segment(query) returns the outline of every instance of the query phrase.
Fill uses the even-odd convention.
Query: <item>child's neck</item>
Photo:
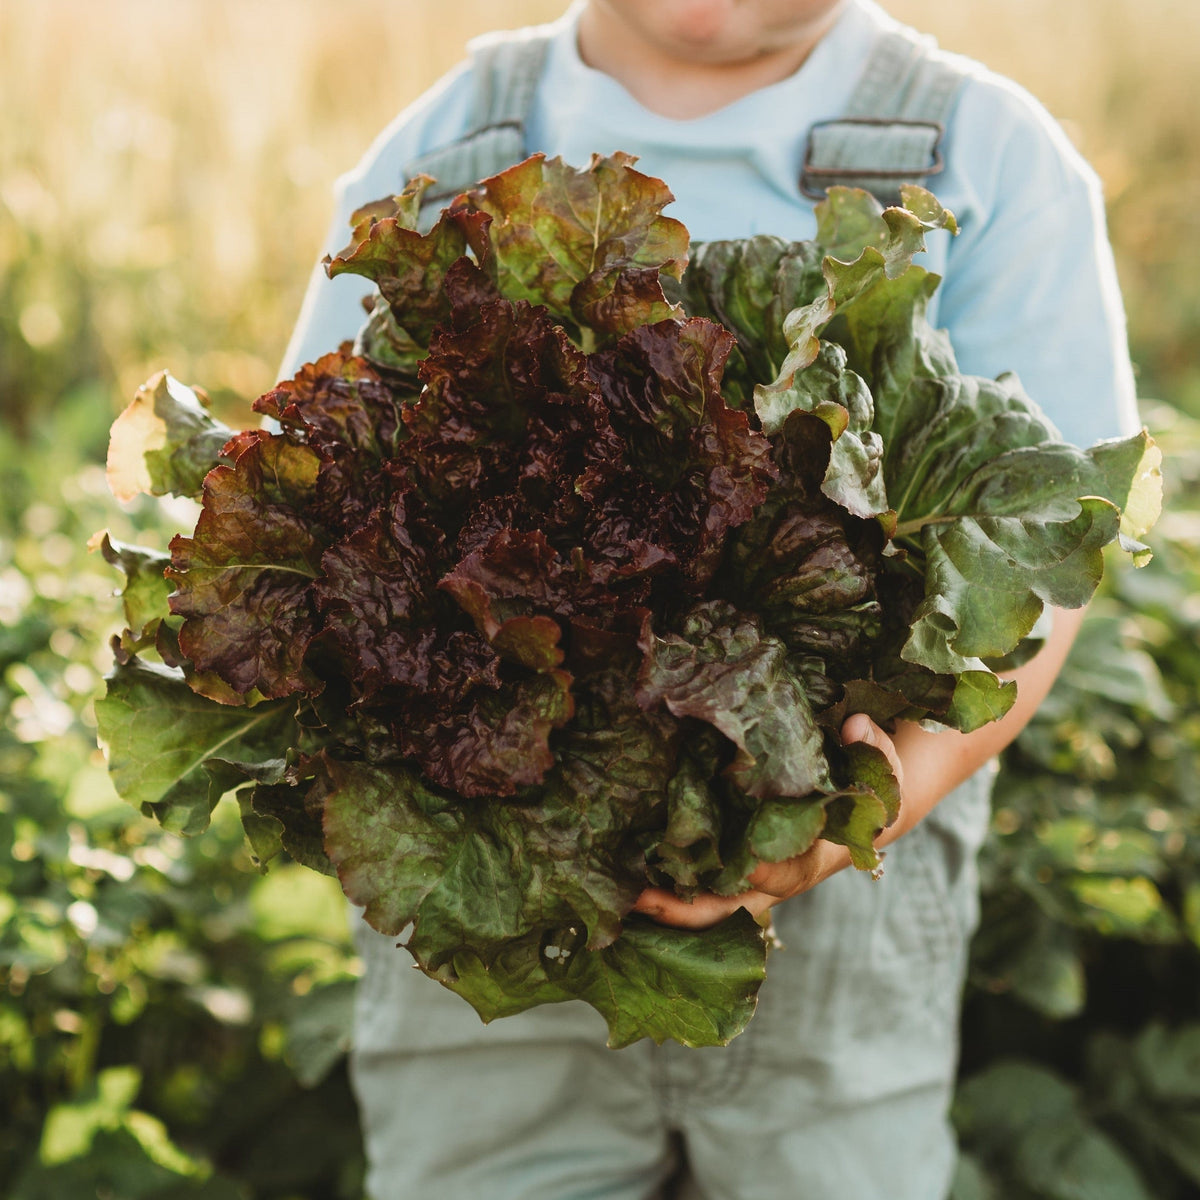
[[[797,71],[836,19],[840,4],[832,4],[820,15],[791,27],[786,40],[738,51],[727,58],[715,55],[702,57],[688,49],[655,39],[647,30],[608,4],[590,2],[581,14],[578,27],[578,48],[581,59],[589,66],[613,77],[645,108],[666,117],[683,120],[700,117],[717,110],[757,90],[783,80]]]

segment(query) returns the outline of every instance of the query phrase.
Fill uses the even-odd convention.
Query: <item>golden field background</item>
[[[550,19],[563,10],[563,0],[463,0],[452,6],[421,0],[319,2],[315,0],[0,0],[0,266],[10,293],[4,297],[34,358],[55,353],[85,321],[94,328],[94,349],[115,384],[114,404],[163,364],[225,398],[253,396],[270,385],[330,211],[330,186],[396,112],[460,58],[465,39],[486,29]],[[1200,151],[1193,92],[1200,69],[1200,4],[1191,0],[894,0],[892,12],[1028,86],[1064,124],[1104,179],[1143,389],[1200,408],[1200,381],[1192,357],[1200,315]],[[20,395],[29,378],[0,363],[0,409],[15,420],[50,397]]]

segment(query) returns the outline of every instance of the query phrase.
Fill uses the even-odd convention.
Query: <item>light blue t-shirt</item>
[[[1081,444],[1134,432],[1139,427],[1122,304],[1107,236],[1099,181],[1052,118],[1025,90],[965,59],[969,72],[949,120],[943,147],[947,169],[928,181],[942,203],[956,214],[961,233],[931,235],[924,265],[943,277],[930,316],[948,331],[963,372],[991,377],[1012,370],[1069,441]],[[665,179],[677,199],[667,211],[685,223],[695,241],[771,233],[793,241],[815,233],[814,205],[797,186],[810,125],[843,114],[876,37],[897,24],[871,0],[844,0],[835,23],[796,73],[700,118],[679,121],[647,110],[613,78],[584,64],[577,50],[578,3],[552,26],[553,38],[526,128],[528,147],[582,166],[593,152],[625,151],[639,156],[639,169]],[[357,168],[338,181],[336,215],[325,248],[331,254],[345,246],[354,208],[399,190],[409,161],[464,135],[474,94],[470,65],[463,63],[401,113],[375,142]],[[370,283],[353,275],[330,280],[317,268],[283,364],[284,376],[357,333]]]

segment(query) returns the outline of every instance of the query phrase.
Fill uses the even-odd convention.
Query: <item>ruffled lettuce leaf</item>
[[[726,758],[722,738],[715,728],[698,721],[681,723],[682,736],[676,768],[666,786],[667,819],[665,827],[646,848],[651,881],[661,886],[672,886],[680,897],[691,899],[716,878],[722,869],[721,845],[730,788],[720,774]]]
[[[549,670],[563,662],[563,618],[587,613],[611,598],[593,582],[579,560],[573,563],[562,558],[539,531],[525,533],[505,528],[494,535],[484,547],[467,555],[438,584],[470,615],[479,631],[501,656],[536,671]]]
[[[1046,605],[1076,609],[1088,601],[1102,574],[1101,548],[1119,536],[1139,564],[1147,555],[1139,540],[1161,507],[1160,455],[1145,433],[1082,450],[1062,443],[1053,427],[1010,374],[994,381],[960,375],[945,336],[930,328],[924,314],[937,278],[911,265],[900,276],[879,276],[828,332],[844,347],[848,369],[857,371],[870,385],[875,407],[874,427],[884,439],[883,476],[895,523],[893,535],[908,557],[901,568],[924,576],[924,598],[908,618],[912,629],[900,652],[902,659],[935,672],[959,677],[947,723],[967,731],[997,717],[1011,705],[1013,693],[993,676],[987,662],[1013,654]]]
[[[336,652],[345,676],[354,681],[357,696],[370,697],[386,686],[416,686],[427,666],[428,648],[420,636],[434,623],[437,611],[435,586],[443,564],[442,536],[423,516],[419,500],[407,493],[397,493],[386,508],[375,509],[355,532],[331,545],[319,558],[319,576],[312,585],[312,597],[323,618],[324,641]]]
[[[926,191],[906,187],[903,206],[883,211],[867,193],[837,188],[820,208],[817,246],[825,251],[823,292],[789,314],[782,328],[789,350],[774,379],[755,387],[755,409],[766,432],[778,436],[798,411],[824,421],[833,439],[821,492],[856,516],[876,516],[904,551],[889,568],[924,578],[924,596],[901,615],[910,632],[900,647],[883,638],[876,666],[854,688],[871,713],[932,717],[966,731],[1004,714],[1015,693],[995,676],[990,664],[1012,658],[1045,606],[1080,607],[1090,597],[1102,573],[1101,547],[1118,538],[1139,564],[1149,555],[1140,539],[1157,514],[1161,499],[1157,452],[1145,434],[1083,450],[1061,444],[1057,432],[1010,375],[994,381],[962,376],[945,336],[929,327],[924,312],[938,280],[911,261],[932,229],[954,230],[953,218]],[[954,677],[954,696],[947,705],[935,676]],[[936,703],[920,713],[922,693]]]
[[[589,367],[598,384],[614,427],[627,444],[626,461],[661,499],[649,515],[655,523],[643,531],[624,530],[625,536],[656,544],[682,564],[691,581],[704,585],[716,569],[727,531],[747,521],[764,499],[776,472],[768,440],[750,426],[745,414],[729,407],[721,394],[722,369],[733,344],[730,335],[710,321],[694,319],[681,323],[674,321],[645,326],[624,336],[614,347],[592,356]]]
[[[757,613],[766,631],[780,638],[791,653],[813,655],[820,660],[822,673],[838,679],[852,678],[868,668],[872,648],[880,637],[882,616],[875,589],[885,538],[880,522],[864,518],[826,495],[831,461],[832,436],[826,424],[807,412],[791,413],[772,445],[779,479],[750,521],[736,531],[727,544],[719,588],[739,606]],[[811,694],[820,687],[810,674],[805,683]]]
[[[656,633],[648,619],[640,643],[644,657],[638,681],[637,700],[647,709],[662,705],[677,718],[692,718],[713,726],[734,744],[736,754],[724,772],[749,796],[804,796],[815,790],[832,790],[821,732],[801,681],[789,665],[787,648],[777,639],[764,635],[757,620],[720,601],[705,601],[691,607],[676,632]]]
[[[316,451],[279,436],[258,433],[245,438],[232,466],[216,466],[205,479],[203,508],[193,537],[176,536],[171,542],[172,564],[167,574],[177,589],[171,596],[171,611],[184,618],[178,639],[181,649],[200,671],[213,671],[239,692],[254,690],[269,698],[320,690],[321,681],[304,663],[305,654],[320,625],[311,599],[311,584],[320,574],[320,556],[329,537],[305,510],[314,493],[322,461]]]
[[[484,230],[488,220],[478,214],[444,213],[426,235],[416,230],[421,196],[432,180],[419,175],[397,196],[362,207],[352,215],[352,241],[340,253],[324,260],[330,278],[346,273],[360,275],[376,283],[390,318],[384,335],[388,349],[385,365],[399,372],[413,374],[427,351],[434,328],[448,318],[450,301],[442,285],[447,271],[464,256],[469,246],[478,250],[486,245]]]
[[[99,550],[105,561],[121,570],[126,580],[120,592],[127,627],[114,640],[114,652],[119,661],[155,645],[160,623],[169,617],[168,598],[172,587],[163,574],[171,561],[169,555],[162,552],[113,540],[107,531],[102,531],[89,542],[90,548]]]
[[[680,632],[658,636],[647,623],[640,643],[645,657],[639,675],[638,701],[649,710],[661,705],[677,717],[713,727],[733,749],[719,769],[728,786],[713,788],[715,762],[711,741],[691,753],[673,780],[668,833],[653,850],[659,869],[689,889],[700,883],[722,894],[734,894],[750,886],[749,877],[760,863],[781,861],[807,851],[819,835],[850,846],[855,864],[870,869],[879,863],[873,840],[899,813],[899,788],[883,756],[869,747],[834,749],[813,709],[802,666],[778,639],[763,634],[758,622],[719,600],[693,605],[681,623]],[[716,812],[720,812],[720,845],[712,826]]]
[[[738,408],[750,407],[754,385],[775,379],[790,349],[783,331],[784,320],[793,309],[812,302],[826,287],[821,267],[824,251],[812,242],[788,242],[766,234],[745,239],[707,242],[693,246],[691,257],[677,291],[688,314],[710,318],[735,336],[737,346],[723,380],[724,392]]]
[[[461,953],[434,977],[467,1000],[485,1021],[521,1012],[534,1005],[581,998],[598,1010],[609,1025],[608,1046],[620,1048],[647,1037],[659,1044],[670,1039],[687,1046],[725,1045],[744,1029],[753,1014],[765,971],[766,933],[745,910],[741,909],[712,929],[696,931],[657,925],[643,918],[631,918],[619,940],[599,951],[579,951],[570,927],[550,939],[530,937],[509,944],[488,968],[473,953]]]
[[[302,366],[294,378],[280,383],[277,388],[261,396],[253,405],[254,410],[278,421],[285,428],[298,434],[306,443],[329,454],[353,456],[353,468],[360,472],[378,464],[391,453],[402,431],[392,390],[368,363],[343,348]]]
[[[489,267],[503,296],[545,306],[586,350],[638,327],[677,315],[663,294],[660,276],[678,277],[687,259],[688,235],[684,225],[660,212],[673,198],[663,182],[633,170],[634,157],[619,152],[607,157],[594,156],[587,168],[577,169],[539,154],[483,182],[458,200],[471,212],[488,214]]]
[[[349,897],[364,907],[367,921],[385,933],[397,934],[412,921],[415,927],[408,946],[422,965],[432,971],[466,949],[489,961],[512,939],[540,929],[577,925],[583,943],[596,950],[613,942],[645,881],[645,864],[638,845],[638,829],[656,819],[673,730],[668,722],[646,716],[611,686],[593,695],[584,724],[564,733],[563,753],[543,788],[530,789],[503,803],[484,796],[475,804],[430,785],[405,766],[374,766],[328,760],[323,764],[326,848]],[[614,720],[596,728],[587,728],[598,714]]]
[[[422,720],[419,706],[413,715],[398,704],[389,723],[399,751],[415,759],[430,779],[467,797],[511,795],[522,787],[542,782],[555,760],[550,740],[551,733],[569,722],[574,712],[571,674],[553,670],[492,689],[485,687],[473,689],[464,700],[448,711],[439,707]]]
[[[400,457],[406,470],[429,504],[458,513],[479,502],[516,490],[552,519],[560,507],[565,518],[571,515],[574,483],[596,461],[614,458],[621,452],[580,354],[542,308],[503,300],[460,309],[455,327],[439,330],[420,369],[425,386],[420,398],[403,412],[411,444]]]

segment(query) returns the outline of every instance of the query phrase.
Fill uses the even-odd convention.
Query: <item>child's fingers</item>
[[[711,928],[744,906],[755,916],[770,907],[776,898],[757,891],[752,891],[733,896],[720,896],[710,893],[702,893],[690,901],[684,901],[661,888],[648,888],[643,891],[634,905],[634,909],[660,923],[682,928],[700,929]]]
[[[881,751],[887,759],[898,782],[903,790],[903,768],[899,754],[891,737],[877,724],[865,714],[859,713],[852,715],[845,720],[841,728],[841,737],[844,745],[860,742],[865,743]]]

